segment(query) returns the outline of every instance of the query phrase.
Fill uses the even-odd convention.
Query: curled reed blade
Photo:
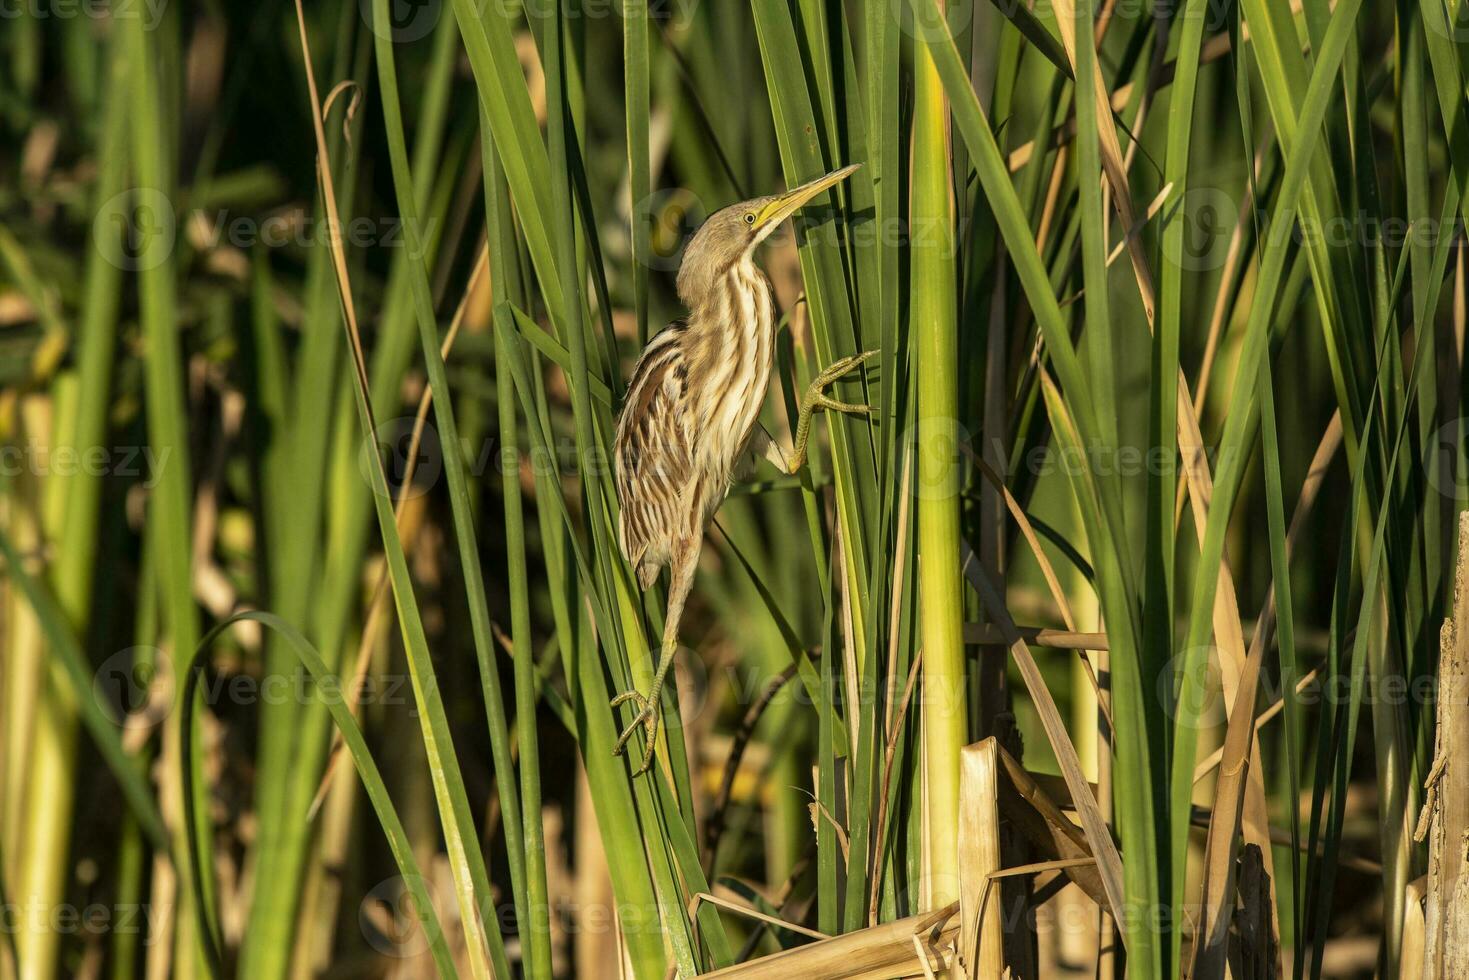
[[[258,602],[310,632],[334,660],[349,643],[347,635],[360,600],[357,571],[365,560],[371,531],[367,486],[359,475],[351,374],[344,359],[346,340],[330,248],[316,247],[307,253],[301,315],[308,328],[293,359],[280,329],[268,323],[260,325],[260,364],[256,373],[274,437],[262,471],[263,549],[268,561]],[[284,980],[295,939],[304,935],[300,926],[330,914],[332,887],[324,888],[310,918],[298,915],[298,904],[313,890],[332,854],[313,850],[314,828],[304,817],[332,735],[329,716],[319,704],[287,702],[261,705],[256,789],[259,836],[255,882],[239,958],[240,971],[263,980]],[[352,206],[365,140],[360,138],[364,120],[345,102],[340,129],[331,123],[327,142],[337,191],[337,221],[359,220]],[[405,366],[408,330],[381,332],[370,366],[374,400],[381,401],[399,384]],[[300,671],[295,659],[275,634],[266,632],[264,671],[280,678]],[[337,45],[327,68],[335,76],[365,72],[368,47]],[[425,78],[423,149],[437,146],[431,107],[446,87],[441,72]],[[403,291],[391,269],[383,302],[385,323],[408,323],[400,313]],[[257,319],[276,318],[277,291],[258,298]],[[318,197],[311,218],[329,230],[332,218]],[[338,9],[337,24],[359,22],[360,11]],[[270,276],[271,258],[257,254],[258,276]]]

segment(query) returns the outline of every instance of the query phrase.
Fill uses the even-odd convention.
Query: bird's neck
[[[690,319],[689,372],[690,389],[698,392],[697,407],[700,430],[707,436],[709,451],[717,464],[719,479],[726,479],[746,443],[764,401],[772,369],[775,338],[773,304],[768,280],[752,261],[738,262],[712,281],[704,302]]]
[[[714,279],[691,319],[710,334],[711,338],[727,344],[738,344],[759,339],[759,335],[773,331],[774,322],[769,281],[749,255],[731,264],[726,271]]]
[[[743,405],[727,418],[731,432],[742,439],[760,406],[771,371],[775,338],[773,301],[768,280],[752,261],[738,261],[711,282],[707,293],[689,321],[691,374],[704,390],[726,393]],[[708,411],[717,414],[712,404]]]

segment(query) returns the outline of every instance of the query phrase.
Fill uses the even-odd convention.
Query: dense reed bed
[[[0,50],[0,977],[500,977],[885,976],[1454,976],[1455,870],[1469,721],[1449,691],[1469,675],[1469,645],[1451,626],[1466,484],[1464,363],[1469,64],[1459,0],[1048,0],[371,0],[331,3],[44,2],[3,11]],[[881,354],[837,390],[871,415],[818,415],[810,468],[793,478],[762,464],[737,485],[708,531],[651,772],[611,752],[631,713],[611,696],[650,684],[664,615],[662,583],[643,593],[619,549],[611,440],[634,357],[680,309],[674,283],[683,245],[709,212],[861,163],[762,249],[780,318],[765,426],[783,440],[808,381],[832,360],[874,348]]]

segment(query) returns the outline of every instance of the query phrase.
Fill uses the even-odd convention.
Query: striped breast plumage
[[[768,388],[773,359],[773,305],[768,280],[751,262],[737,262],[719,281],[709,304],[688,319],[673,322],[651,340],[636,364],[619,419],[615,443],[616,485],[620,504],[619,543],[626,558],[635,566],[641,587],[648,588],[679,542],[697,543],[707,522],[722,503],[746,450]]]

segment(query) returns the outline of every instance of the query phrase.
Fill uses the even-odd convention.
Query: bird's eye
[[[747,225],[753,225],[755,222],[755,215],[751,212],[747,212],[744,216],[744,220]]]

